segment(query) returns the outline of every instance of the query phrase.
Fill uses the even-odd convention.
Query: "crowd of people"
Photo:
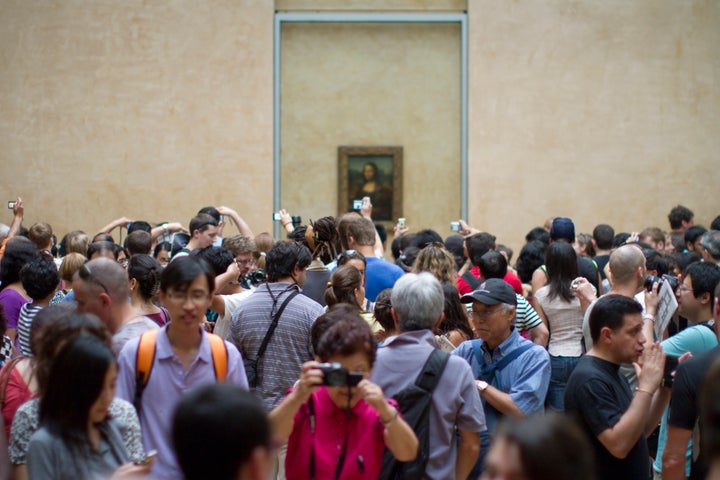
[[[0,480],[9,479],[389,479],[720,479],[720,409],[716,393],[720,379],[720,215],[706,228],[694,224],[693,212],[679,204],[670,211],[668,232],[655,225],[621,233],[602,223],[589,234],[576,234],[573,219],[557,216],[530,230],[517,257],[492,234],[459,221],[459,231],[445,238],[429,228],[412,232],[407,224],[396,224],[390,245],[384,224],[373,222],[371,198],[365,197],[359,211],[321,218],[304,226],[283,209],[278,214],[285,238],[256,234],[236,211],[226,206],[202,208],[190,221],[153,224],[124,217],[110,222],[93,236],[76,229],[58,238],[46,221],[23,226],[25,204],[16,200],[10,225],[0,225],[0,421],[5,433],[0,444]]]

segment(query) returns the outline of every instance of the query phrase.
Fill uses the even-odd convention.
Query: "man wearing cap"
[[[515,313],[517,302],[516,296],[511,286],[501,279],[493,278],[487,280],[476,290],[460,298],[463,303],[472,303],[472,326],[479,339],[465,341],[452,353],[465,359],[470,364],[483,405],[488,431],[481,433],[481,453],[474,474],[482,470],[485,455],[489,448],[491,435],[498,421],[504,416],[524,417],[543,410],[546,394],[548,389],[551,369],[549,355],[543,347],[521,337],[514,327]]]
[[[565,217],[554,217],[550,231],[550,243],[557,241],[563,241],[572,244],[575,242],[575,228],[572,219]],[[577,256],[577,263],[579,276],[586,278],[595,288],[599,292],[602,282],[598,268],[594,261],[582,256]],[[533,274],[531,282],[532,282],[533,292],[537,292],[541,287],[547,284],[548,278],[545,265],[541,265]]]

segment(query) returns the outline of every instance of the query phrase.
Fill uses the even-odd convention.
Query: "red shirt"
[[[346,480],[376,480],[381,468],[384,447],[384,427],[377,412],[362,399],[352,408],[349,422],[344,410],[335,405],[329,395],[326,387],[322,387],[312,395],[315,413],[315,432],[311,432],[309,407],[307,401],[295,415],[293,430],[289,438],[285,467],[287,480],[305,480],[309,478],[310,456],[314,446],[316,480],[333,480],[335,473],[347,432],[347,446],[344,464],[339,478]],[[387,400],[396,409],[398,404],[392,399]]]
[[[523,295],[522,283],[517,275],[508,270],[503,280],[510,285],[517,294]],[[456,284],[460,295],[471,293],[473,290],[463,278],[457,275],[456,280]],[[474,266],[470,271],[476,278],[479,278],[480,270],[478,266]]]

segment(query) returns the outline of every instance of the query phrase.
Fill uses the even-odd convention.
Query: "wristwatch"
[[[480,393],[484,392],[488,387],[489,386],[488,382],[481,380],[476,380],[476,385]]]

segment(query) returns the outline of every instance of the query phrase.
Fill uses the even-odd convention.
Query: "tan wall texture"
[[[273,3],[261,0],[197,2],[186,0],[155,2],[0,0],[0,191],[8,200],[18,193],[28,200],[27,223],[47,219],[60,233],[77,227],[92,231],[119,215],[156,221],[170,219],[186,222],[199,206],[224,203],[238,209],[258,232],[270,228],[269,214],[272,204],[272,93]],[[609,222],[619,230],[639,229],[651,224],[667,228],[667,213],[676,202],[693,208],[698,222],[707,225],[720,211],[716,193],[719,181],[720,121],[720,2],[709,0],[576,1],[572,0],[518,1],[475,0],[468,2],[470,90],[469,109],[470,222],[497,234],[499,240],[518,247],[525,232],[549,215],[569,215],[577,220],[577,231],[589,231],[598,222]],[[431,189],[435,179],[430,174],[412,181]],[[416,10],[429,10],[426,1],[413,3]],[[429,201],[419,209],[431,211],[437,206]],[[334,186],[334,168],[326,180]],[[457,149],[456,138],[446,142]]]
[[[460,31],[458,24],[289,24],[282,26],[282,206],[306,219],[337,214],[338,163],[338,146],[402,146],[404,155],[402,179],[404,204],[401,216],[407,218],[408,226],[432,226],[438,229],[460,214]]]
[[[196,2],[192,0],[161,2],[103,0],[48,2],[40,0],[1,0],[0,7],[0,146],[0,191],[8,200],[19,194],[27,202],[27,226],[37,220],[47,220],[59,234],[78,227],[92,233],[112,219],[122,216],[152,221],[173,220],[186,224],[200,206],[225,204],[237,209],[251,224],[261,226],[271,210],[272,186],[272,46],[273,13],[269,2],[261,0]],[[0,221],[10,222],[10,214],[0,217]]]
[[[470,1],[470,138],[470,222],[497,234],[498,239],[519,246],[525,233],[549,216],[565,215],[576,219],[576,232],[591,232],[597,223],[610,223],[618,231],[640,230],[651,225],[668,228],[667,212],[679,202],[695,211],[696,221],[707,226],[720,211],[720,200],[717,194],[720,176],[720,1],[568,1],[564,0],[503,2],[491,0]]]

